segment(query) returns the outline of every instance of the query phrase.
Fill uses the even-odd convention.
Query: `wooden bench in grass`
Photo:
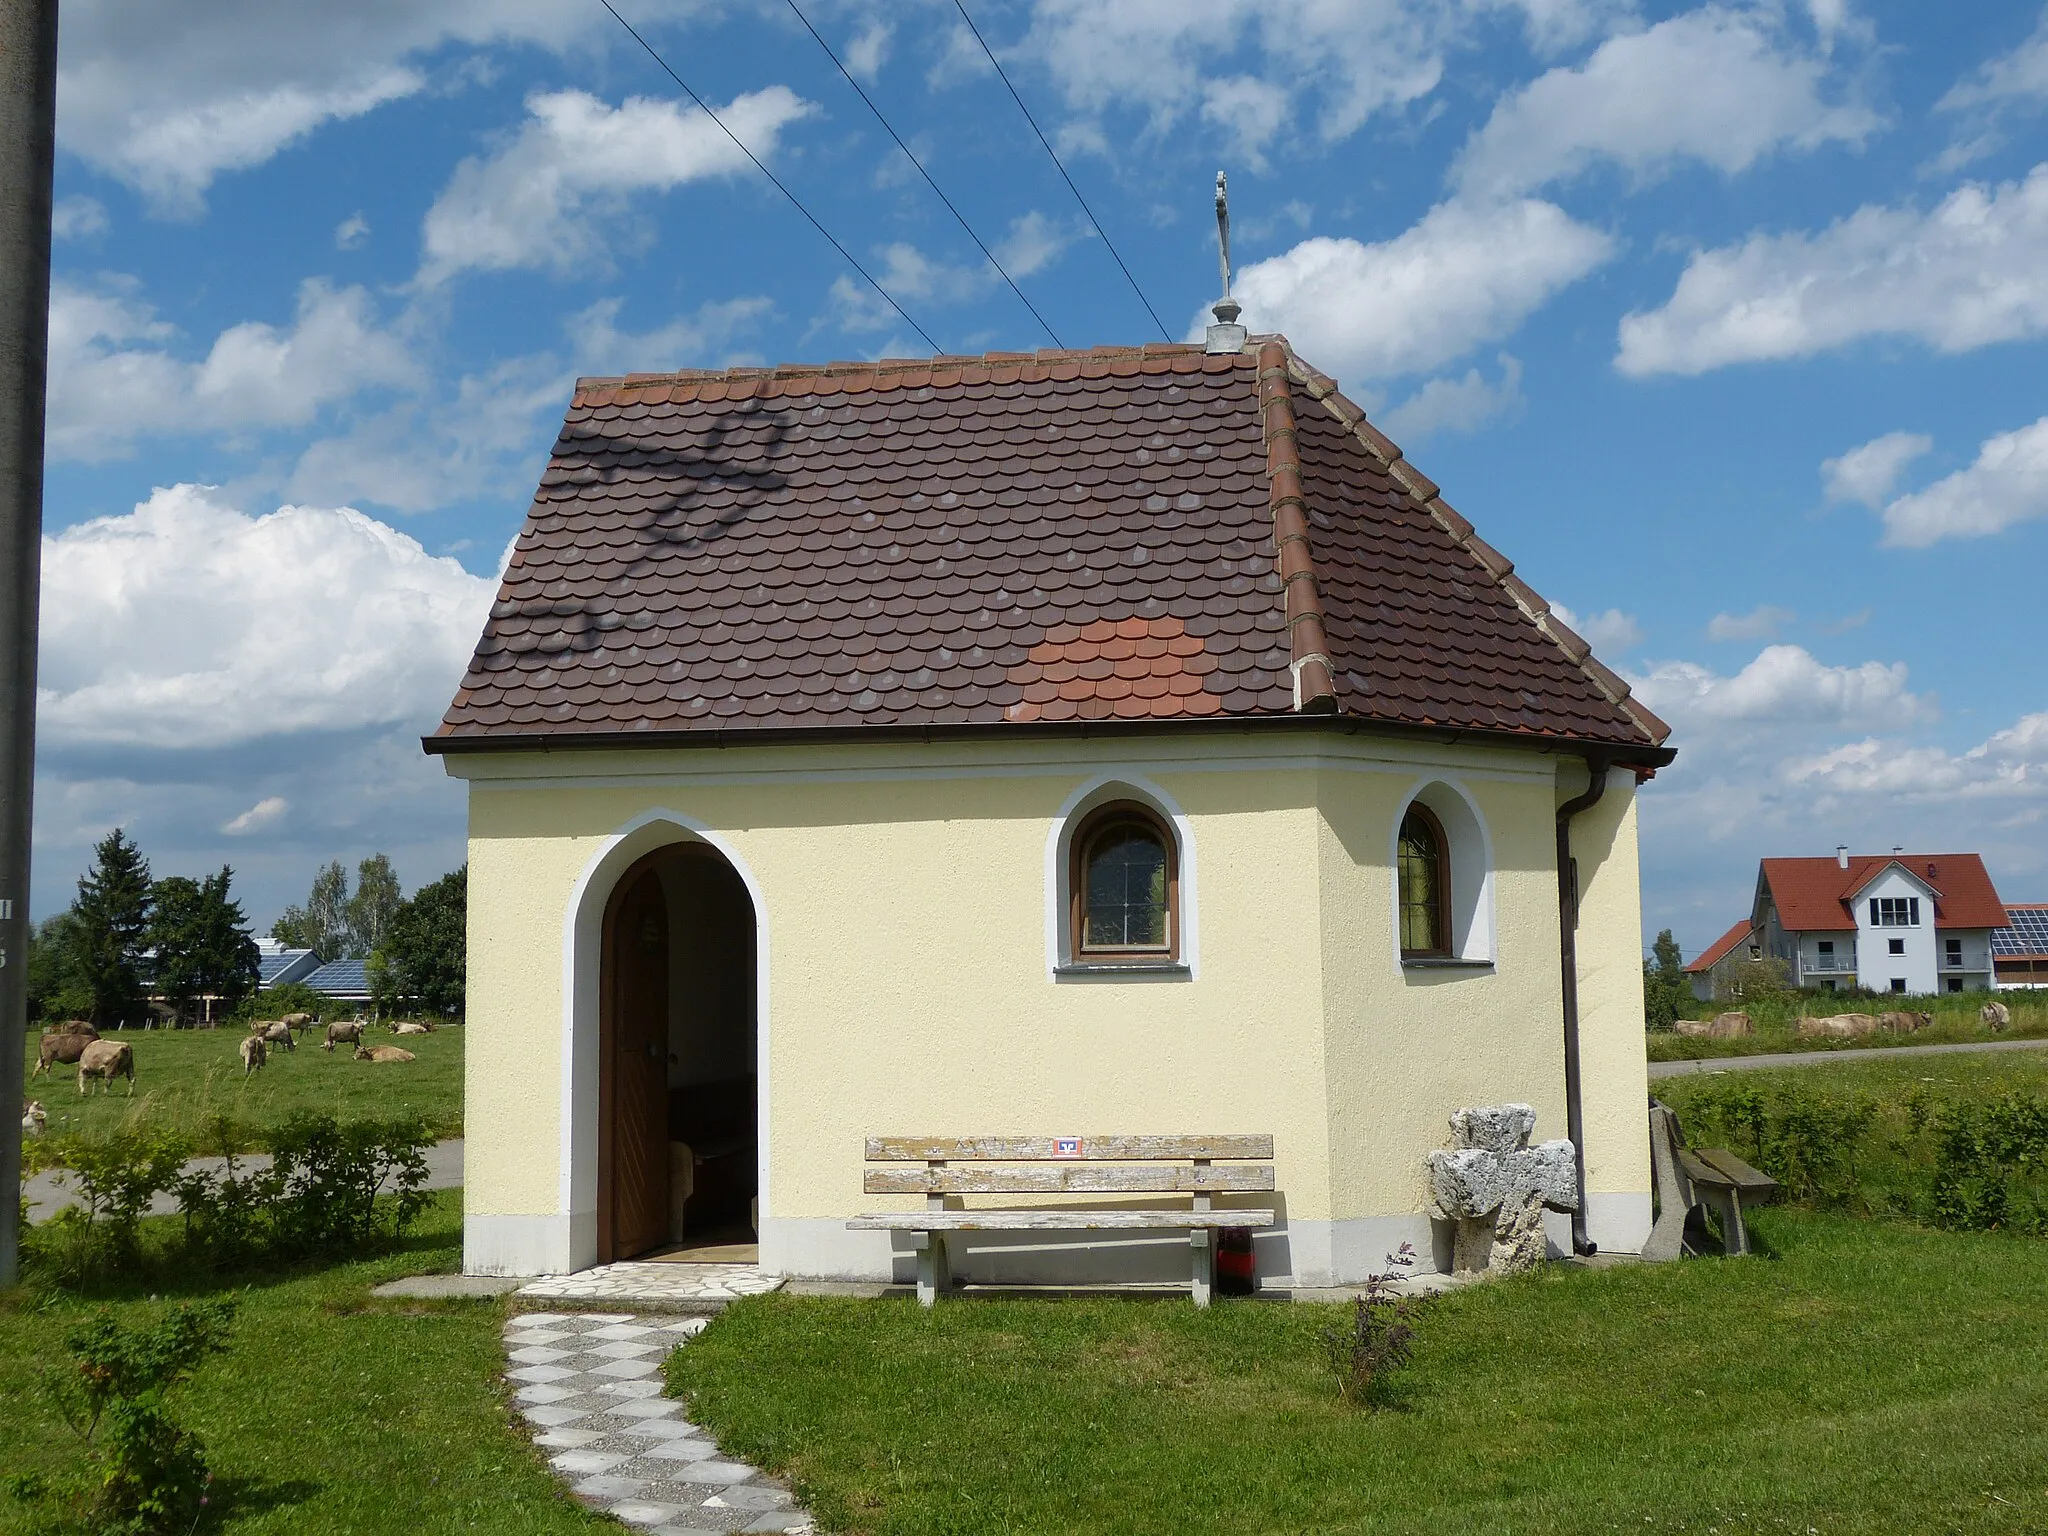
[[[919,1303],[929,1306],[950,1282],[944,1235],[957,1231],[1050,1231],[1188,1229],[1192,1253],[1191,1293],[1197,1306],[1208,1306],[1213,1287],[1216,1229],[1272,1226],[1276,1215],[1271,1209],[1213,1209],[1213,1194],[1274,1191],[1273,1138],[1269,1135],[873,1137],[866,1142],[866,1162],[885,1165],[866,1169],[863,1188],[868,1194],[924,1194],[926,1210],[864,1214],[847,1222],[850,1229],[910,1231],[916,1253]],[[1188,1197],[1188,1205],[1157,1209],[947,1208],[948,1196],[1130,1196],[1148,1194]]]
[[[1654,1180],[1660,1210],[1642,1256],[1646,1260],[1663,1260],[1710,1251],[1711,1242],[1702,1216],[1711,1207],[1718,1218],[1724,1254],[1735,1257],[1751,1253],[1743,1218],[1744,1203],[1755,1205],[1773,1199],[1781,1190],[1777,1182],[1725,1149],[1689,1149],[1673,1110],[1653,1098],[1649,1108]]]

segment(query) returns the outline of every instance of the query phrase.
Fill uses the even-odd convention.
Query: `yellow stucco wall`
[[[728,847],[767,902],[771,1167],[762,1207],[777,1218],[837,1218],[877,1203],[859,1193],[861,1139],[871,1133],[1272,1131],[1289,1219],[1327,1220],[1423,1210],[1422,1153],[1446,1143],[1445,1114],[1462,1104],[1523,1098],[1539,1109],[1538,1136],[1564,1135],[1552,825],[1561,791],[1549,755],[1325,737],[1244,736],[1158,743],[1134,766],[1129,741],[496,755],[451,760],[471,780],[467,1210],[476,1217],[561,1209],[565,926],[579,882],[622,827],[659,810],[690,819]],[[1103,772],[1149,780],[1180,810],[1192,831],[1200,974],[1192,981],[1057,982],[1046,975],[1046,843],[1064,802]],[[1595,1189],[1647,1190],[1633,795],[1621,785],[1576,830],[1587,908],[1581,939],[1588,1040],[1589,1179]],[[1392,946],[1391,827],[1419,782],[1451,781],[1474,808],[1492,844],[1494,966],[1472,972],[1404,972]]]

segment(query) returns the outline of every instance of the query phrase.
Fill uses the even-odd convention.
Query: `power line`
[[[1173,338],[1114,245],[1104,227],[1075,183],[967,11],[963,0],[954,0],[957,10],[996,71],[1096,231],[1164,338],[1170,343]]]
[[[598,0],[604,7],[692,101],[734,144],[834,248],[884,299],[890,306],[918,335],[935,355],[944,351],[890,293],[746,145],[608,0]]]
[[[834,51],[812,25],[794,0],[786,0],[788,6],[852,87],[950,212],[1057,347],[1064,348],[1064,343],[989,248],[943,191]]]

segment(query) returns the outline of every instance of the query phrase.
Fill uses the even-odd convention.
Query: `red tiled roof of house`
[[[429,749],[857,727],[1009,726],[1328,714],[1395,725],[1609,746],[1646,766],[1667,760],[1665,727],[1322,375],[1272,337],[1227,356],[1184,345],[581,380],[470,667]]]
[[[1704,972],[1722,960],[1754,932],[1754,926],[1748,919],[1740,920],[1684,968],[1688,973]]]
[[[1894,861],[1939,893],[1935,905],[1936,928],[1993,928],[2006,926],[2006,913],[1979,855],[1973,854],[1854,855],[1844,870],[1834,857],[1763,859],[1760,869],[1784,928],[1791,931],[1847,931],[1857,926],[1851,903],[1858,892]]]

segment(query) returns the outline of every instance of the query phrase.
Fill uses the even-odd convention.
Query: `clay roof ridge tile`
[[[1297,710],[1304,713],[1329,713],[1338,710],[1329,645],[1309,534],[1289,378],[1289,351],[1282,341],[1269,341],[1258,352],[1258,392],[1268,462],[1269,500],[1278,569],[1284,583],[1290,666]]]
[[[1670,726],[1632,697],[1629,684],[1598,660],[1583,639],[1550,616],[1549,604],[1513,574],[1514,565],[1477,535],[1471,523],[1442,501],[1437,484],[1405,461],[1398,446],[1372,426],[1357,407],[1336,392],[1334,383],[1295,356],[1283,341],[1290,374],[1314,395],[1313,379],[1330,385],[1320,401],[1359,440],[1444,532],[1479,563],[1538,631],[1544,634],[1653,745],[1662,745],[1670,734]],[[1336,409],[1335,401],[1350,409]]]

